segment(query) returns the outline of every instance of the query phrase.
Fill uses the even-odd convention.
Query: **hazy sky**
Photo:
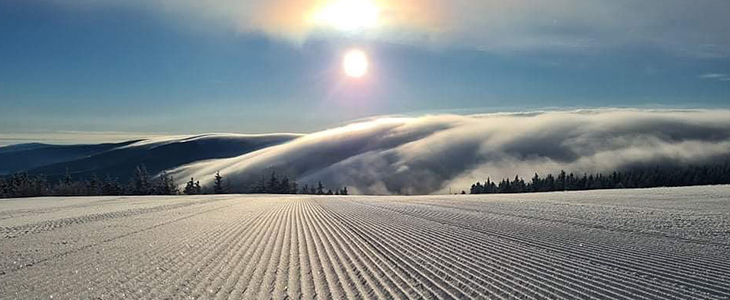
[[[355,119],[377,115],[447,112],[465,113],[563,107],[729,107],[730,99],[730,1],[642,0],[512,0],[409,0],[399,1],[353,0],[312,1],[290,0],[202,0],[0,0],[0,134],[30,134],[77,131],[152,133],[257,132],[312,132]],[[341,63],[347,49],[361,48],[370,59],[370,68],[364,78],[346,78]],[[366,15],[336,10],[348,5],[357,7],[356,11],[377,10],[377,22]]]

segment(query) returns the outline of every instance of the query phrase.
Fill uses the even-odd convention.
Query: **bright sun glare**
[[[343,66],[345,74],[350,77],[355,78],[360,78],[364,76],[367,72],[369,66],[369,62],[367,56],[363,51],[359,50],[349,50],[345,55],[343,62]]]
[[[317,23],[333,27],[339,30],[353,30],[371,28],[377,25],[379,10],[376,4],[370,0],[336,0],[329,2],[315,13],[314,18]]]

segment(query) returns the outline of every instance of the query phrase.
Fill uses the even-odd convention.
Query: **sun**
[[[328,2],[317,10],[314,15],[314,21],[320,25],[326,25],[342,31],[348,31],[371,28],[376,26],[378,22],[379,10],[378,6],[372,0],[336,0]]]
[[[363,51],[355,49],[356,50],[351,50],[346,53],[343,60],[343,65],[344,73],[348,76],[354,78],[360,78],[366,75],[369,67],[369,62],[367,56]]]

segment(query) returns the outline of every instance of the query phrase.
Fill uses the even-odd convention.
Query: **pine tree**
[[[541,178],[540,177],[536,172],[532,178],[530,190],[532,192],[538,192],[543,191],[542,182]]]
[[[319,181],[318,184],[316,191],[316,194],[319,195],[323,195],[325,194],[324,187],[321,181]]]
[[[6,181],[4,177],[2,176],[0,176],[0,198],[7,198],[9,197],[8,192],[8,186]]]
[[[223,182],[223,178],[220,174],[218,170],[215,175],[213,191],[214,194],[223,194],[224,192]]]
[[[174,178],[164,171],[159,174],[157,185],[154,189],[155,190],[155,194],[160,195],[176,195],[180,192],[177,187],[174,183]]]
[[[112,196],[121,195],[123,192],[123,190],[116,179],[112,178],[108,173],[107,176],[102,186],[102,193],[103,195]]]
[[[289,177],[285,176],[280,180],[279,185],[277,192],[277,194],[289,194],[291,189],[290,183],[288,178]]]
[[[299,190],[298,187],[298,183],[295,181],[291,181],[290,186],[289,193],[292,194],[297,194]]]
[[[484,193],[484,189],[480,182],[477,182],[471,186],[470,193],[471,194],[482,194]]]
[[[515,176],[515,178],[511,186],[512,186],[512,192],[515,193],[524,193],[526,190],[526,186],[524,180],[518,177],[520,176]]]
[[[272,194],[276,193],[276,192],[279,187],[279,182],[278,177],[275,171],[272,171],[270,175],[269,179],[266,184],[265,193]]]
[[[65,171],[65,176],[63,180],[63,182],[65,185],[70,186],[72,185],[73,181],[69,168],[66,168]]]
[[[135,195],[148,195],[152,193],[152,188],[149,181],[150,180],[150,176],[145,166],[141,165],[136,168],[135,172],[135,176],[133,182],[132,193]]]
[[[92,196],[100,195],[102,194],[101,187],[101,182],[97,176],[96,174],[93,174],[91,178],[86,182],[85,194],[88,195],[94,195]]]
[[[254,193],[266,193],[266,181],[264,176],[263,173],[260,177],[253,190]]]
[[[202,188],[199,181],[196,181],[195,183],[194,190],[195,194],[202,194]]]
[[[184,194],[189,195],[194,195],[198,194],[198,189],[196,186],[196,181],[195,183],[193,176],[192,178],[191,176],[190,181],[187,182],[185,187],[183,191]]]
[[[70,172],[68,168],[66,168],[66,173],[63,179],[60,180],[53,190],[53,194],[59,196],[77,196],[86,194],[86,187],[84,183],[80,183],[74,182]],[[26,176],[23,180],[27,180],[27,183],[32,185],[32,179]]]
[[[566,172],[563,170],[561,170],[555,182],[555,189],[559,191],[565,191],[566,189]]]

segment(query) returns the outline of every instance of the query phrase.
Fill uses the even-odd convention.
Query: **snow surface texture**
[[[448,191],[449,187],[466,189],[477,181],[485,181],[489,175],[497,181],[517,175],[530,178],[535,174],[557,173],[562,169],[571,172],[610,172],[637,165],[700,164],[730,158],[730,110],[665,110],[599,109],[591,110],[473,115],[468,116],[438,115],[413,118],[380,118],[307,135],[286,143],[236,157],[195,163],[177,168],[172,172],[182,186],[191,176],[208,185],[218,170],[235,187],[255,182],[262,176],[268,176],[271,169],[295,177],[299,183],[312,185],[320,181],[332,188],[346,186],[355,194],[427,194]]]
[[[386,197],[239,196],[49,198],[0,200],[0,299],[331,299],[496,299],[501,298],[566,299],[727,299],[730,295],[730,186],[637,190],[625,190],[516,195]]]

